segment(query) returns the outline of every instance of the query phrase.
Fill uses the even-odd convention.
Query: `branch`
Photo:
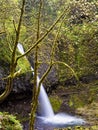
[[[60,30],[65,19],[65,18],[64,16],[63,20],[62,20],[58,30],[54,39],[54,42],[52,43],[54,43],[52,47],[51,56],[51,61],[52,63],[55,51],[57,38],[58,38]]]
[[[16,62],[22,57],[26,55],[34,48],[46,37],[55,26],[63,16],[64,15],[66,10],[64,9],[63,13],[61,14],[53,24],[42,37],[37,40],[33,46],[29,49],[22,55],[18,57],[17,56]]]
[[[15,26],[15,21],[13,19],[13,24],[15,32],[17,33],[16,24]]]
[[[51,70],[52,66],[54,65],[53,61],[55,49],[56,43],[56,41],[58,37],[60,30],[65,19],[65,17],[64,17],[60,25],[58,30],[54,39],[54,42],[52,43],[54,43],[52,47],[51,56],[50,61],[49,65],[50,64],[46,72],[45,72],[40,80],[38,87],[38,91],[37,96],[37,98],[40,92],[40,88],[41,84],[45,78]]]
[[[3,31],[1,33],[0,31],[0,35],[7,32]]]
[[[69,65],[65,63],[60,61],[58,61],[51,63],[51,64],[48,68],[46,72],[44,74],[40,80],[39,84],[39,88],[41,84],[47,75],[50,71],[53,65],[58,64],[62,64],[68,68],[72,71],[76,79],[79,80],[79,79],[75,72]]]
[[[76,73],[75,72],[67,63],[59,61],[57,61],[53,63],[53,65],[56,64],[62,64],[68,68],[72,71],[76,79],[79,81],[79,79]]]
[[[79,79],[74,70],[67,64],[63,62],[57,61],[58,62],[51,63],[51,64],[48,68],[46,72],[44,74],[40,80],[38,87],[38,91],[37,96],[39,95],[40,89],[41,84],[50,71],[53,65],[58,64],[62,64],[68,68],[72,71],[76,79],[79,81]]]
[[[37,41],[39,39],[40,35],[40,22],[41,14],[42,4],[42,0],[40,0],[40,4],[38,14],[38,22],[37,26],[38,24],[37,29]]]
[[[34,70],[34,84],[33,93],[34,97],[33,95],[34,99],[33,100],[34,102],[36,98],[37,86],[36,88],[37,84],[37,80],[38,66],[38,44],[35,48],[35,57]],[[37,25],[37,32],[36,37],[37,39],[35,40],[38,40],[40,36],[40,25],[41,11],[42,5],[42,1],[40,0],[39,11],[38,12]]]
[[[0,95],[0,103],[5,99],[6,99],[8,95],[9,95],[12,90],[13,86],[13,81],[14,77],[18,75],[20,72],[20,71],[15,73],[16,64],[15,60],[16,50],[19,38],[20,33],[20,29],[22,21],[22,19],[24,11],[25,0],[23,0],[21,11],[20,17],[17,30],[16,35],[16,37],[14,47],[12,54],[11,64],[10,69],[10,76],[8,77],[8,81],[4,92]]]
[[[15,54],[17,46],[19,40],[20,32],[22,21],[23,14],[24,12],[25,0],[23,0],[22,5],[21,12],[18,25],[17,30],[15,30],[16,32],[16,37],[14,45],[14,47],[12,55],[12,67],[14,64],[15,58]]]
[[[9,32],[9,36],[7,37],[6,41],[11,52],[12,54],[13,51],[10,43],[12,43],[8,41],[10,40],[7,38],[11,35],[10,34]],[[6,34],[8,35],[7,32]]]

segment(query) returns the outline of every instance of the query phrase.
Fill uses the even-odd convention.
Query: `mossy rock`
[[[16,119],[16,117],[5,112],[4,113],[0,112],[0,130],[22,130],[22,126],[19,121],[19,120]]]
[[[20,59],[19,59],[16,70],[19,71],[17,70],[21,69],[21,74],[23,74],[31,71],[31,67],[29,61],[24,57]]]
[[[2,65],[4,69],[7,68],[8,68],[8,72],[9,71],[9,67],[11,63],[12,58],[12,54],[11,49],[14,50],[13,49],[13,45],[11,42],[10,46],[11,44],[11,48],[10,47],[7,41],[7,37],[5,34],[4,36],[0,36],[0,64],[2,68]],[[20,70],[21,68],[21,74],[25,73],[29,71],[31,71],[31,67],[29,61],[25,58],[27,57],[23,57],[19,59],[17,64],[16,71]],[[18,52],[18,47],[15,54],[16,58],[21,55],[19,51]]]
[[[62,102],[62,100],[56,95],[54,96],[49,97],[51,103],[53,108],[54,112],[58,112],[61,106]]]

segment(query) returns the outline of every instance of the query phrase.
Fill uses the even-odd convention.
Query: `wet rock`
[[[22,74],[14,79],[13,82],[13,89],[11,93],[12,94],[20,94],[25,95],[23,94],[27,95],[24,93],[28,92],[27,93],[32,91],[33,84],[31,83],[32,77],[32,73],[30,72],[26,72],[28,73]],[[7,83],[7,79],[6,78],[9,74],[9,65],[6,65],[6,63],[2,63],[1,65],[0,63],[0,94],[4,91]]]
[[[47,92],[53,91],[51,90],[55,88],[56,88],[58,84],[58,78],[59,80],[58,75],[58,71],[57,70],[58,66],[56,65],[57,66],[52,66],[52,67],[49,73],[48,74],[45,78],[43,82],[45,88]],[[39,75],[40,79],[47,70],[49,66],[51,50],[50,51],[51,47],[50,49],[49,45],[47,50],[47,46],[45,47],[46,46],[42,47],[46,49],[43,49],[43,52],[42,52],[44,56],[40,56],[38,60],[42,63],[37,67],[39,67],[38,70],[38,77]],[[34,53],[31,53],[28,58],[32,66],[34,66]]]

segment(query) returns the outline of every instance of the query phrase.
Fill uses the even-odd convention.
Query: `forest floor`
[[[76,127],[71,129],[69,128],[71,130],[98,130],[98,81],[93,81],[93,82],[86,84],[79,84],[76,86],[69,86],[65,88],[66,87],[61,87],[61,86],[56,89],[54,93],[54,98],[56,94],[57,95],[61,98],[62,102],[63,101],[61,106],[59,110],[59,111],[63,112],[62,111],[72,115],[76,115],[81,118],[85,120],[87,123],[86,122],[86,127],[83,127],[83,129],[80,127],[76,128]],[[66,128],[64,129],[59,129],[62,130],[67,130]]]
[[[52,94],[49,94],[52,96],[49,96],[51,100],[52,97],[52,103],[55,110],[53,111],[58,112],[65,112],[71,115],[76,115],[87,121],[87,126],[94,126],[98,126],[98,83],[97,82],[93,82],[93,83],[79,85],[77,86],[73,86],[63,87],[59,86],[57,89],[53,90]],[[29,116],[31,108],[31,95],[30,95],[23,99],[12,100],[8,101],[9,100],[5,101],[1,106],[0,104],[0,111],[5,111],[15,115],[20,120],[24,127],[24,130],[28,130],[28,124]],[[56,107],[58,107],[58,109],[55,109],[55,107],[54,103],[53,105],[53,100],[56,99],[57,97],[57,101],[55,100],[54,102],[56,103],[60,102]],[[97,130],[98,128],[96,129],[90,129],[93,130]],[[47,130],[49,129],[44,129]],[[50,128],[49,130],[51,130]]]
[[[55,95],[58,95],[62,101],[63,101],[59,110],[59,111],[68,113],[72,115],[74,115],[74,114],[79,116],[86,120],[89,123],[87,124],[94,125],[98,125],[98,84],[95,82],[87,84],[83,84],[76,86],[70,86],[66,88],[64,87],[58,87],[55,91],[53,95],[52,93],[52,97],[55,97]]]

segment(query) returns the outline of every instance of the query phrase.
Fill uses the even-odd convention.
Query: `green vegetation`
[[[16,117],[5,112],[1,113],[3,112],[0,112],[0,129],[3,130],[22,130],[22,126],[19,121],[19,120],[16,119]]]
[[[84,85],[80,87],[82,88],[75,87],[77,88],[74,88],[70,89],[72,88],[69,89],[72,94],[71,93],[69,103],[70,107],[72,107],[76,109],[81,108],[85,108],[85,106],[91,105],[91,109],[92,107],[91,103],[92,105],[94,101],[95,102],[97,103],[98,97],[98,93],[97,95],[98,91],[98,84],[95,82],[97,81],[87,84],[81,84]]]
[[[9,41],[7,43],[6,39],[7,41],[6,37],[2,38],[4,36],[1,36],[0,39],[0,61],[2,61],[1,65],[2,63],[3,65],[3,61],[6,65],[7,63],[10,67],[11,60],[11,56],[12,52],[11,53],[10,47],[8,43]],[[29,61],[25,58],[21,58],[18,62],[16,70],[17,72],[20,68],[21,70],[21,74],[24,73],[25,73],[31,70]],[[19,56],[19,53],[18,50],[16,56]]]
[[[19,69],[21,70],[21,74],[25,73],[23,74],[25,74],[30,71],[31,71],[31,67],[29,61],[25,58],[24,57],[22,58],[18,61],[18,64],[16,70],[20,70]]]
[[[6,63],[10,64],[11,60],[10,55],[11,57],[11,53],[9,48],[8,47],[8,42],[7,44],[5,36],[0,36],[0,61],[2,61]]]
[[[49,98],[53,108],[54,112],[58,112],[61,106],[62,102],[63,101],[59,98],[61,97],[59,97],[55,95],[56,96],[50,96]]]
[[[84,77],[88,77],[89,79],[83,79],[82,82],[91,82],[97,78],[98,76],[98,4],[97,0],[66,0],[41,1],[43,0],[38,1],[26,0],[28,1],[23,0],[23,1],[18,0],[12,1],[14,0],[1,0],[0,3],[0,66],[4,66],[3,63],[6,63],[6,66],[8,66],[8,73],[6,89],[2,95],[0,95],[0,101],[3,101],[10,93],[13,87],[13,80],[17,74],[24,74],[30,71],[30,65],[24,56],[32,57],[34,55],[33,60],[34,58],[34,74],[35,72],[34,81],[33,98],[31,114],[31,127],[35,125],[32,121],[32,118],[35,118],[35,114],[38,102],[38,96],[40,89],[40,85],[50,71],[52,67],[55,63],[65,63],[56,66],[56,69],[59,83],[65,87],[65,81],[74,79],[74,74],[68,68],[73,67],[72,68],[78,76],[80,80]],[[98,93],[97,95],[98,89],[98,83],[93,83],[88,87],[87,84],[79,86],[79,85],[74,88],[74,92],[75,91],[79,93],[71,94],[68,102],[69,106],[74,108],[76,110],[80,108],[84,108],[84,112],[88,110],[88,104],[91,105],[97,101]],[[47,66],[45,72],[42,76],[37,90],[36,88],[37,84],[37,80],[38,70],[44,61]],[[54,98],[50,96],[50,99],[53,106],[55,112],[57,112],[62,104],[62,100],[56,96]],[[17,51],[17,46],[18,42],[22,43],[26,50],[24,55],[20,55]],[[82,93],[78,90],[82,88]],[[96,129],[95,126],[91,129]],[[95,77],[95,79],[93,78],[93,74]],[[77,129],[83,129],[78,127]],[[67,69],[64,64],[68,67]],[[71,91],[71,88],[68,89]],[[29,129],[32,130],[33,128]]]
[[[62,36],[60,39],[59,50],[58,52],[59,56],[59,60],[60,60],[69,64],[75,71],[79,77],[81,77],[85,75],[90,75],[96,73],[97,73],[97,61],[98,54],[97,56],[98,40],[98,27],[97,29],[98,23],[97,16],[98,12],[97,9],[97,5],[98,3],[94,1],[91,2],[87,1],[74,1],[74,0],[68,3],[70,8],[65,22],[62,28]],[[73,77],[72,73],[70,73],[68,69],[66,69],[61,65],[62,66],[60,68],[64,68],[64,72],[62,69],[60,70],[59,71],[59,78],[61,82],[62,82],[69,78]],[[92,62],[93,61],[95,62]]]

